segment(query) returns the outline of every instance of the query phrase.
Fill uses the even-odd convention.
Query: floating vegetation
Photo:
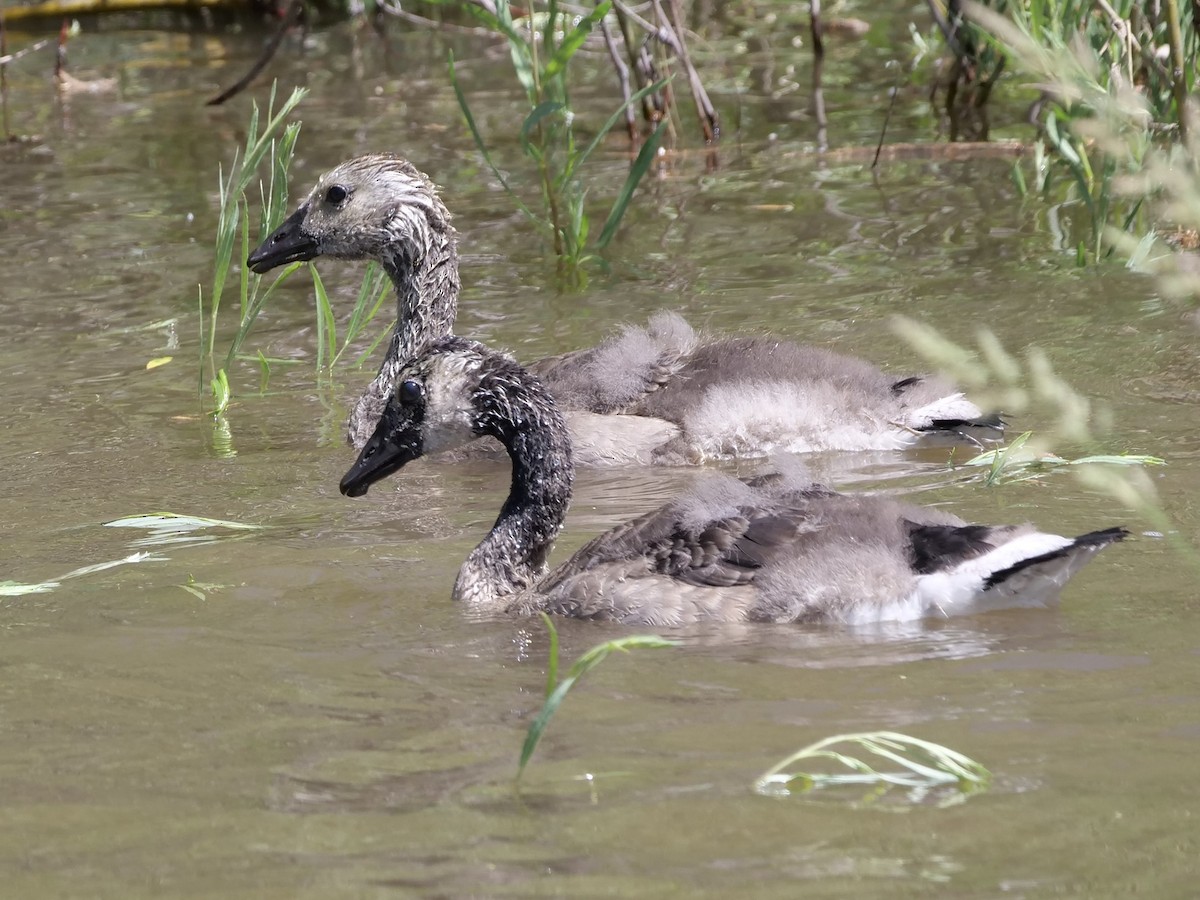
[[[550,720],[566,695],[585,674],[600,664],[614,651],[627,652],[633,649],[646,648],[659,648],[677,646],[679,642],[665,639],[656,635],[634,635],[605,642],[592,647],[577,659],[561,682],[558,681],[559,647],[557,630],[552,620],[544,613],[540,613],[547,627],[550,643],[547,665],[547,676],[544,705],[529,727],[521,752],[516,778],[520,778]]]
[[[992,776],[984,766],[961,753],[929,741],[895,732],[881,731],[837,735],[807,746],[778,763],[755,781],[754,791],[768,796],[783,797],[798,795],[811,797],[822,791],[827,799],[847,798],[860,805],[875,805],[888,796],[895,800],[894,788],[904,789],[900,806],[932,805],[942,808],[964,802],[970,795],[987,790]]]
[[[189,574],[187,583],[176,585],[176,586],[202,601],[206,601],[209,593],[212,593],[227,587],[227,585],[217,583],[205,582],[198,582]]]
[[[151,552],[136,552],[120,559],[80,567],[54,579],[36,583],[21,583],[9,580],[0,581],[0,597],[11,597],[50,592],[60,587],[62,582],[100,572],[120,566],[145,562],[160,562],[167,561],[166,557],[159,556]]]
[[[104,523],[105,527],[138,529],[148,532],[147,536],[133,540],[131,546],[197,545],[233,538],[239,539],[247,536],[247,532],[261,531],[269,527],[226,520],[164,512],[130,516]],[[237,532],[237,536],[203,533],[214,529]]]
[[[1011,482],[1037,479],[1055,471],[1074,466],[1099,465],[1122,466],[1162,466],[1167,464],[1162,458],[1140,454],[1104,454],[1068,459],[1048,451],[1039,451],[1026,446],[1034,432],[1027,431],[1017,437],[1007,446],[983,452],[965,461],[960,465],[987,468],[983,482],[989,486]]]

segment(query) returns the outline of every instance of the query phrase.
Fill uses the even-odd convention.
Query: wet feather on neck
[[[574,471],[566,423],[541,385],[522,374],[505,373],[484,381],[476,395],[479,433],[494,436],[505,446],[513,465],[510,493],[491,531],[469,556],[459,573],[454,590],[454,598],[480,605],[503,605],[534,586],[546,574],[549,555],[569,507]]]

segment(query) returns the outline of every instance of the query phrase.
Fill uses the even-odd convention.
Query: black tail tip
[[[1091,532],[1078,536],[1073,543],[1073,547],[1101,547],[1123,540],[1132,533],[1122,526],[1115,527]]]

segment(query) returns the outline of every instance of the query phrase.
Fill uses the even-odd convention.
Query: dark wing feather
[[[909,535],[909,560],[914,571],[920,574],[927,574],[951,568],[969,559],[977,557],[996,548],[999,544],[991,539],[1000,529],[991,526],[973,525],[921,525],[905,520],[903,524]]]

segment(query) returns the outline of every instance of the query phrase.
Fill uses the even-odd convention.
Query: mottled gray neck
[[[518,385],[507,385],[496,409],[484,411],[483,419],[494,419],[485,432],[501,440],[514,464],[510,492],[494,527],[463,564],[454,589],[454,598],[481,605],[507,605],[521,593],[534,588],[547,571],[547,559],[564,521],[570,501],[574,471],[567,425],[540,384],[531,379]]]
[[[349,444],[360,449],[370,437],[394,388],[400,370],[426,347],[430,341],[452,332],[460,287],[455,231],[447,222],[448,214],[442,210],[442,229],[435,230],[422,210],[407,206],[398,211],[389,226],[393,236],[378,260],[394,285],[397,302],[395,327],[378,373],[356,402],[346,426]]]
[[[435,231],[418,211],[415,217],[397,216],[393,227],[403,228],[403,235],[389,245],[380,262],[394,285],[397,300],[396,325],[387,356],[405,363],[415,357],[432,340],[452,332],[456,314],[460,284],[455,232],[448,224],[444,230]],[[419,217],[417,224],[410,221]]]

